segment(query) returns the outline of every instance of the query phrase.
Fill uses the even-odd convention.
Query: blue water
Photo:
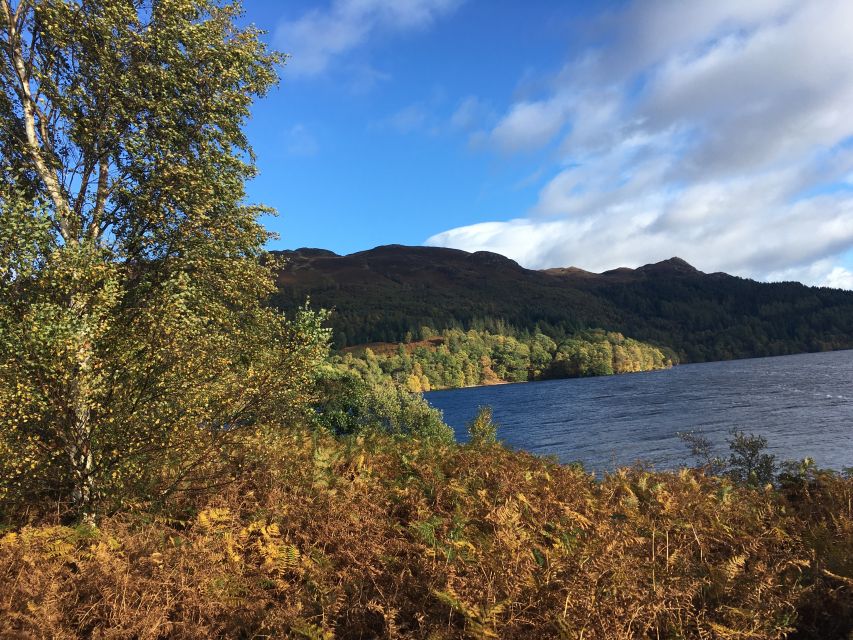
[[[687,446],[675,435],[680,431],[701,431],[717,445],[721,454],[728,453],[724,442],[731,427],[767,437],[771,452],[781,459],[813,458],[819,466],[837,469],[853,466],[853,350],[824,353],[685,365],[662,371],[593,378],[561,380],[439,391],[424,394],[430,403],[443,411],[444,417],[462,441],[466,438],[466,425],[482,405],[491,406],[499,426],[498,437],[508,445],[540,455],[555,455],[563,462],[580,461],[591,470],[606,470],[644,460],[659,469],[672,469],[690,461]]]

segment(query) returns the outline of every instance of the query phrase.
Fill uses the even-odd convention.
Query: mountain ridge
[[[667,269],[684,272],[703,273],[683,259],[676,256],[667,259],[633,268],[627,267],[619,267],[598,273],[575,266],[546,268],[542,269],[530,269],[523,267],[513,259],[491,251],[480,251],[470,252],[454,248],[412,245],[388,244],[347,254],[339,254],[327,249],[312,247],[301,247],[296,249],[272,250],[271,254],[297,259],[314,258],[338,258],[351,259],[388,254],[402,255],[408,253],[421,252],[425,254],[435,252],[445,252],[467,256],[471,259],[487,262],[492,261],[513,265],[521,269],[545,273],[551,275],[578,274],[598,276],[624,272],[643,272],[652,270]]]
[[[633,269],[624,267],[597,274],[575,267],[531,270],[500,254],[425,246],[385,245],[343,256],[315,247],[273,253],[287,259],[277,278],[279,290],[272,302],[282,309],[294,308],[310,297],[314,306],[334,309],[332,323],[337,346],[379,342],[397,342],[427,326],[434,329],[455,328],[513,332],[541,331],[554,337],[599,327],[674,350],[682,361],[705,361],[853,347],[853,292],[791,283],[764,283],[723,273],[704,273],[677,256]]]

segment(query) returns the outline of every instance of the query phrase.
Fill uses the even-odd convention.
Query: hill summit
[[[542,332],[556,338],[589,329],[616,331],[675,351],[682,361],[704,361],[847,348],[853,348],[853,292],[788,283],[764,283],[720,273],[706,274],[677,257],[635,268],[618,268],[598,274],[575,267],[531,270],[500,254],[421,246],[387,245],[343,256],[319,248],[274,252],[287,259],[277,278],[279,290],[273,302],[282,309],[294,308],[310,297],[313,305],[333,309],[334,338],[338,347],[375,342],[397,342],[419,334],[421,327],[475,329],[504,333]]]

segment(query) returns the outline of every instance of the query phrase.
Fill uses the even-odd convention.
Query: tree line
[[[421,341],[400,342],[397,346],[385,345],[348,350],[335,356],[332,361],[374,385],[389,379],[412,392],[510,382],[607,375],[662,369],[671,366],[676,362],[674,355],[654,346],[626,337],[619,333],[594,330],[580,332],[559,342],[542,333],[522,334],[515,336],[497,334],[485,331],[449,329],[437,332],[425,326],[418,331]]]

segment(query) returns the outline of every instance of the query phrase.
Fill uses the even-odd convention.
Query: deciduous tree
[[[270,267],[260,260],[268,235],[257,219],[266,209],[245,203],[244,182],[255,174],[252,152],[242,129],[253,101],[274,86],[281,57],[265,48],[257,29],[237,27],[240,4],[206,0],[0,0],[0,409],[0,499],[69,499],[77,513],[89,519],[98,509],[143,498],[163,498],[176,489],[209,484],[220,471],[210,462],[227,457],[243,434],[272,420],[283,421],[310,387],[309,363],[323,355],[325,337],[315,317],[306,312],[290,324],[261,303],[273,289]]]

